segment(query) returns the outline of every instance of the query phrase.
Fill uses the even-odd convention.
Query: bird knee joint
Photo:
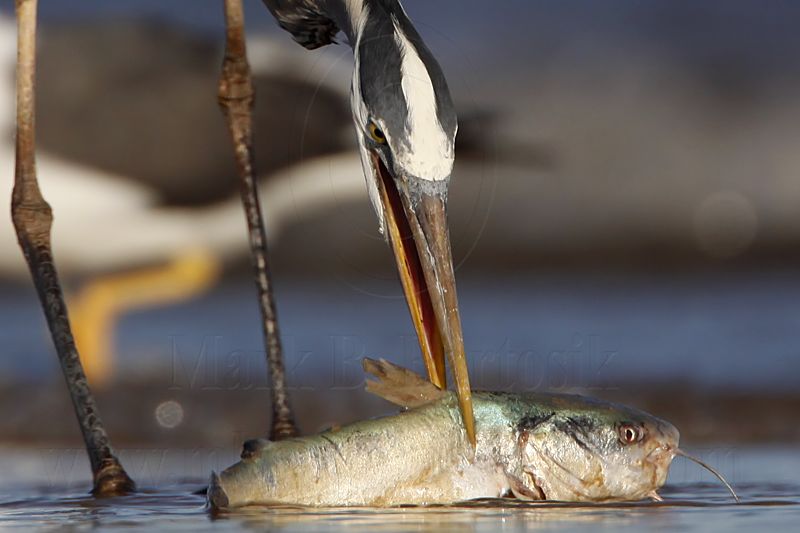
[[[53,218],[51,206],[42,200],[41,202],[27,203],[12,203],[12,219],[17,232],[18,236],[33,239],[39,239],[49,237],[51,227]]]
[[[252,85],[249,66],[245,58],[226,56],[223,66],[218,95],[221,104],[226,105],[231,101],[252,100],[254,95],[254,90]]]

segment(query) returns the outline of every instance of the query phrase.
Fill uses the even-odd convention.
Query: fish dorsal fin
[[[433,402],[447,395],[447,391],[440,389],[416,373],[383,359],[378,360],[364,358],[362,364],[365,372],[378,379],[366,381],[366,391],[378,396],[401,407],[414,408]]]

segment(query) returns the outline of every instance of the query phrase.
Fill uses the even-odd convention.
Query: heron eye
[[[375,125],[375,124],[371,122],[368,127],[371,138],[376,142],[380,144],[386,144],[386,138],[382,130]]]
[[[643,432],[641,428],[638,427],[631,424],[621,424],[619,428],[619,437],[621,442],[626,445],[635,443],[641,440],[643,436]]]

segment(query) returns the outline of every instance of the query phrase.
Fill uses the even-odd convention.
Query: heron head
[[[368,12],[363,18],[355,51],[356,64],[352,83],[352,106],[355,125],[364,159],[365,169],[381,228],[385,229],[386,220],[379,199],[379,176],[374,167],[376,157],[393,179],[400,193],[417,196],[421,193],[437,195],[445,199],[454,160],[454,143],[457,130],[457,118],[448,87],[440,66],[403,13],[391,13],[387,16],[374,16]]]
[[[385,5],[377,1],[360,13],[354,46],[355,64],[351,94],[352,111],[370,196],[379,219],[381,231],[390,243],[395,254],[401,279],[417,332],[430,379],[440,387],[446,386],[444,355],[448,355],[470,435],[472,422],[468,382],[446,215],[447,193],[454,160],[454,144],[457,128],[456,114],[442,70],[398,4]]]

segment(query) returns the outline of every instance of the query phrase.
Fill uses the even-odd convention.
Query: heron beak
[[[472,401],[457,298],[446,214],[446,197],[444,191],[439,192],[405,181],[399,185],[376,152],[371,152],[371,159],[383,207],[387,235],[394,253],[404,292],[418,337],[428,376],[432,383],[443,390],[446,386],[445,353],[449,360],[466,433],[473,446],[476,442]]]

